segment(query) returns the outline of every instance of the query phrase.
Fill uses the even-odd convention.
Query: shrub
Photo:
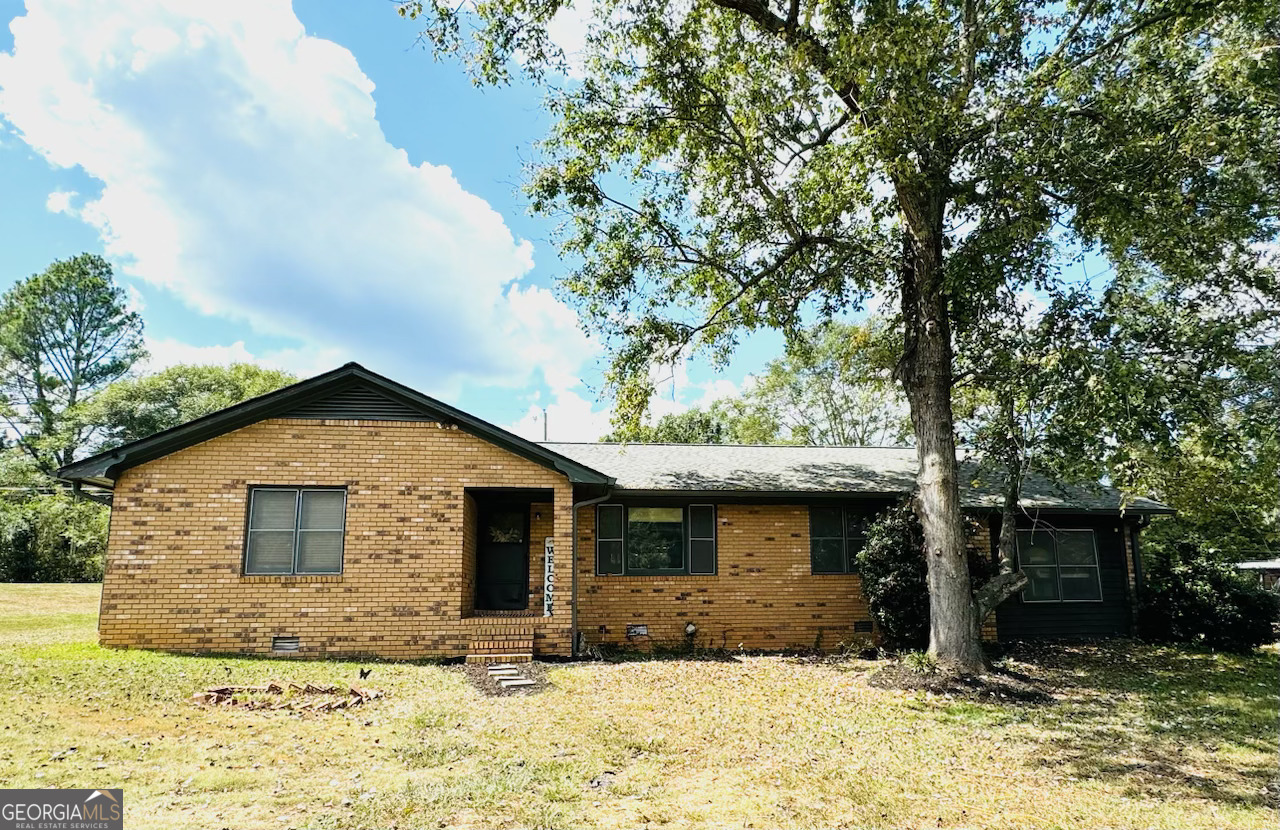
[[[923,675],[934,674],[938,671],[936,662],[932,656],[926,652],[922,651],[913,651],[907,653],[903,659],[903,663],[914,673]]]
[[[927,568],[923,552],[923,531],[910,503],[901,503],[884,511],[868,526],[866,543],[856,557],[864,596],[887,647],[898,649],[919,650],[927,647],[929,634],[929,606],[927,586]],[[972,583],[976,586],[985,582],[993,573],[994,567],[989,557],[971,549],[969,563]]]
[[[25,496],[19,500],[0,502],[0,581],[21,582],[94,582],[102,579],[106,545],[108,512],[105,506],[86,500],[79,500],[66,493],[56,492]]]
[[[1140,632],[1143,638],[1156,641],[1192,643],[1223,651],[1245,652],[1275,640],[1275,625],[1280,616],[1280,597],[1240,572],[1230,564],[1216,559],[1212,550],[1192,539],[1167,545],[1162,553],[1146,562],[1146,576],[1140,609]]]

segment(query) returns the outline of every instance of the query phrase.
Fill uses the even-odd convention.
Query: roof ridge
[[[829,450],[834,449],[873,449],[915,451],[915,446],[887,445],[843,445],[770,444],[760,443],[695,443],[673,442],[617,442],[585,441],[538,441],[534,443],[547,445],[551,444],[581,446],[622,447],[645,446],[688,447],[756,448]]]

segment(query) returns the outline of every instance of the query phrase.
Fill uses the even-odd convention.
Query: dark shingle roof
[[[776,494],[784,493],[902,495],[914,489],[917,461],[915,449],[894,447],[820,447],[798,446],[572,443],[544,443],[548,449],[615,478],[617,490],[644,492],[677,491]],[[1150,499],[1132,498],[1125,504],[1121,492],[1105,486],[1087,487],[1055,484],[1040,476],[1030,475],[1024,486],[1022,500],[1023,508],[1037,510],[1064,510],[1113,513],[1122,509],[1138,513],[1173,512],[1167,507]],[[961,496],[966,507],[998,507],[1001,503],[1000,482],[990,475],[984,475],[975,461],[961,465]]]

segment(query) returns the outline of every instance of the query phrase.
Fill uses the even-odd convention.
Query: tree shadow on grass
[[[1273,649],[1250,655],[1230,655],[1182,647],[1151,646],[1122,641],[1091,644],[1014,647],[1009,661],[1051,681],[1058,689],[1059,705],[1030,714],[1029,720],[1047,732],[1052,751],[1044,753],[1033,763],[1041,767],[1059,768],[1066,777],[1123,782],[1130,797],[1195,798],[1238,807],[1277,807],[1280,788],[1276,759],[1280,746],[1277,730],[1280,713],[1277,680],[1280,664]]]

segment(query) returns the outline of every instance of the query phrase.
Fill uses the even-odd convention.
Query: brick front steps
[[[533,657],[534,625],[527,617],[468,617],[470,641],[466,663],[510,663],[531,661]]]

